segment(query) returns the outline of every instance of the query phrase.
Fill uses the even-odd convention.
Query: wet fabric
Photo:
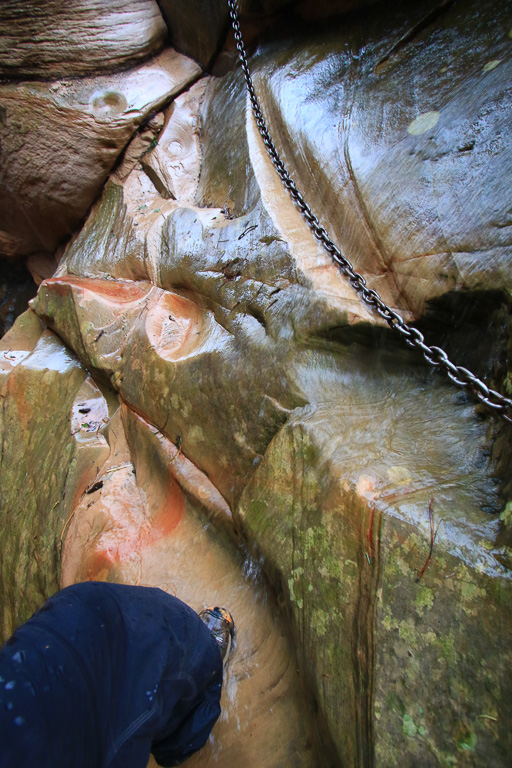
[[[89,582],[69,587],[56,594],[25,624],[17,630],[0,652],[0,768],[19,768],[30,765],[46,768],[145,768],[151,750],[162,766],[176,766],[204,745],[219,714],[222,679],[222,659],[216,643],[195,612],[182,602],[158,589],[94,582]]]

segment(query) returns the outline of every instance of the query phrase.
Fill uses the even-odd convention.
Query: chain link
[[[430,365],[441,368],[457,386],[468,390],[482,403],[496,412],[507,421],[512,423],[512,400],[491,389],[470,371],[451,362],[444,350],[435,346],[428,346],[422,333],[417,329],[407,324],[403,318],[386,304],[375,290],[367,287],[365,278],[354,270],[353,266],[342,254],[312,211],[293,181],[279,155],[267,128],[251,77],[239,22],[237,0],[227,0],[239,56],[256,122],[264,144],[279,176],[294,202],[300,210],[315,237],[330,255],[356,292],[369,307],[386,321],[390,327],[402,337],[406,344],[421,351],[425,359]]]

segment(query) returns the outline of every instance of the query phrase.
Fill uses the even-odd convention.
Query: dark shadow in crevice
[[[37,287],[27,267],[21,262],[8,262],[0,259],[0,338],[12,327],[17,317],[23,313],[28,307],[28,301],[36,295]]]

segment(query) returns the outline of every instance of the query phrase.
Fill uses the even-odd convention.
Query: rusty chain
[[[227,0],[237,47],[256,123],[265,146],[279,177],[302,214],[313,234],[336,263],[342,273],[362,300],[384,319],[393,330],[398,333],[409,346],[420,350],[428,363],[443,370],[455,385],[470,391],[481,403],[492,409],[507,421],[512,423],[512,400],[489,388],[485,383],[466,368],[454,364],[442,348],[426,345],[424,335],[417,329],[411,326],[396,312],[388,306],[374,289],[368,288],[364,277],[356,271],[332,240],[299,191],[281,159],[270,136],[254,87],[240,28],[237,0]]]

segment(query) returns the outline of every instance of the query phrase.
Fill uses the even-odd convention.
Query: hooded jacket
[[[161,766],[176,766],[204,745],[219,714],[223,667],[220,651],[208,629],[190,607],[159,589],[95,582],[87,582],[69,587],[57,593],[28,621],[17,630],[0,652],[0,768],[35,765],[46,768],[146,768],[151,750]]]

